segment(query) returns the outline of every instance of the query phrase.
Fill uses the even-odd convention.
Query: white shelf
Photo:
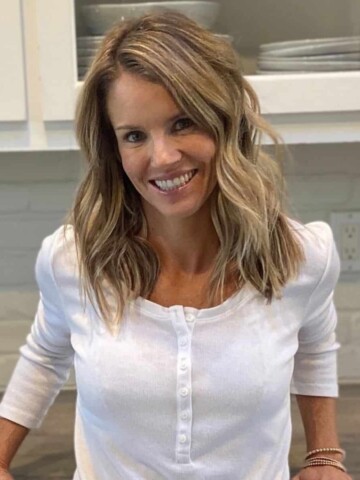
[[[280,134],[287,144],[360,142],[360,72],[327,73],[283,75],[250,76],[246,77],[259,96],[262,114]],[[78,149],[73,130],[73,121],[69,120],[59,121],[33,121],[29,118],[29,122],[3,122],[0,131],[0,151],[66,150],[74,150]],[[76,98],[84,83],[76,82],[74,89]],[[265,137],[263,143],[269,143]]]
[[[260,101],[261,109],[264,114],[287,114],[310,113],[360,112],[360,71],[344,72],[311,73],[301,74],[255,75],[246,77],[257,93]]]

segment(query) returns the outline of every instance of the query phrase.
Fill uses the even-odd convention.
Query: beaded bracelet
[[[340,462],[332,458],[328,457],[317,457],[310,459],[306,460],[306,461],[302,468],[306,468],[316,466],[331,466],[345,472],[347,471],[343,464]]]
[[[316,449],[311,451],[306,454],[305,460],[307,460],[314,455],[318,453],[338,453],[342,455],[342,459],[340,460],[344,461],[346,457],[346,451],[340,448],[334,448],[330,447],[332,448],[322,448]]]

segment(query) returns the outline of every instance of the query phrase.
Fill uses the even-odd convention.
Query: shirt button
[[[181,396],[183,396],[183,397],[188,395],[189,393],[189,389],[187,388],[182,388],[180,391]]]
[[[183,444],[185,443],[187,439],[186,435],[183,435],[183,434],[179,436],[179,441],[182,445]]]
[[[193,322],[195,318],[196,317],[192,314],[186,314],[185,317],[186,321],[189,322]]]
[[[187,412],[183,412],[181,415],[181,419],[183,420],[187,420],[188,418],[188,414]]]
[[[180,367],[182,370],[186,370],[187,368],[187,367],[186,363],[182,363],[180,366]]]
[[[187,341],[188,340],[185,339],[181,340],[180,345],[182,346],[186,346],[187,345]]]

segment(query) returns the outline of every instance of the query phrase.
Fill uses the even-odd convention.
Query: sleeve
[[[50,407],[54,401],[61,388],[68,378],[73,361],[73,351],[70,340],[70,331],[52,269],[52,256],[55,237],[55,233],[44,239],[37,257],[35,268],[36,279],[40,293],[39,301],[33,324],[24,344],[20,349],[20,356],[6,390],[0,405],[0,416],[18,423],[31,429],[40,427]]]
[[[322,273],[318,282],[312,292],[305,310],[303,321],[298,335],[299,347],[295,356],[293,377],[290,390],[292,394],[338,397],[337,366],[337,351],[340,346],[336,339],[337,314],[333,300],[334,290],[340,274],[340,259],[330,226],[324,222],[314,222],[315,230],[321,249],[318,253],[317,263],[322,257],[325,264],[321,271]]]

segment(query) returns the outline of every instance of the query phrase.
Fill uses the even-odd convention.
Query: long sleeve
[[[299,332],[299,347],[295,357],[294,372],[291,387],[291,393],[295,394],[338,397],[337,372],[337,350],[340,346],[336,339],[337,314],[333,299],[334,290],[340,274],[340,261],[336,246],[331,229],[325,222],[314,222],[313,224],[320,248],[317,259],[323,262],[322,274],[312,292],[305,310],[303,322]]]
[[[69,375],[73,360],[74,353],[70,341],[70,331],[52,268],[52,262],[55,233],[44,239],[37,257],[35,269],[37,283],[40,291],[40,297],[34,321],[25,343],[20,349],[20,356],[0,405],[0,416],[4,417],[29,428],[39,428],[47,412]]]

